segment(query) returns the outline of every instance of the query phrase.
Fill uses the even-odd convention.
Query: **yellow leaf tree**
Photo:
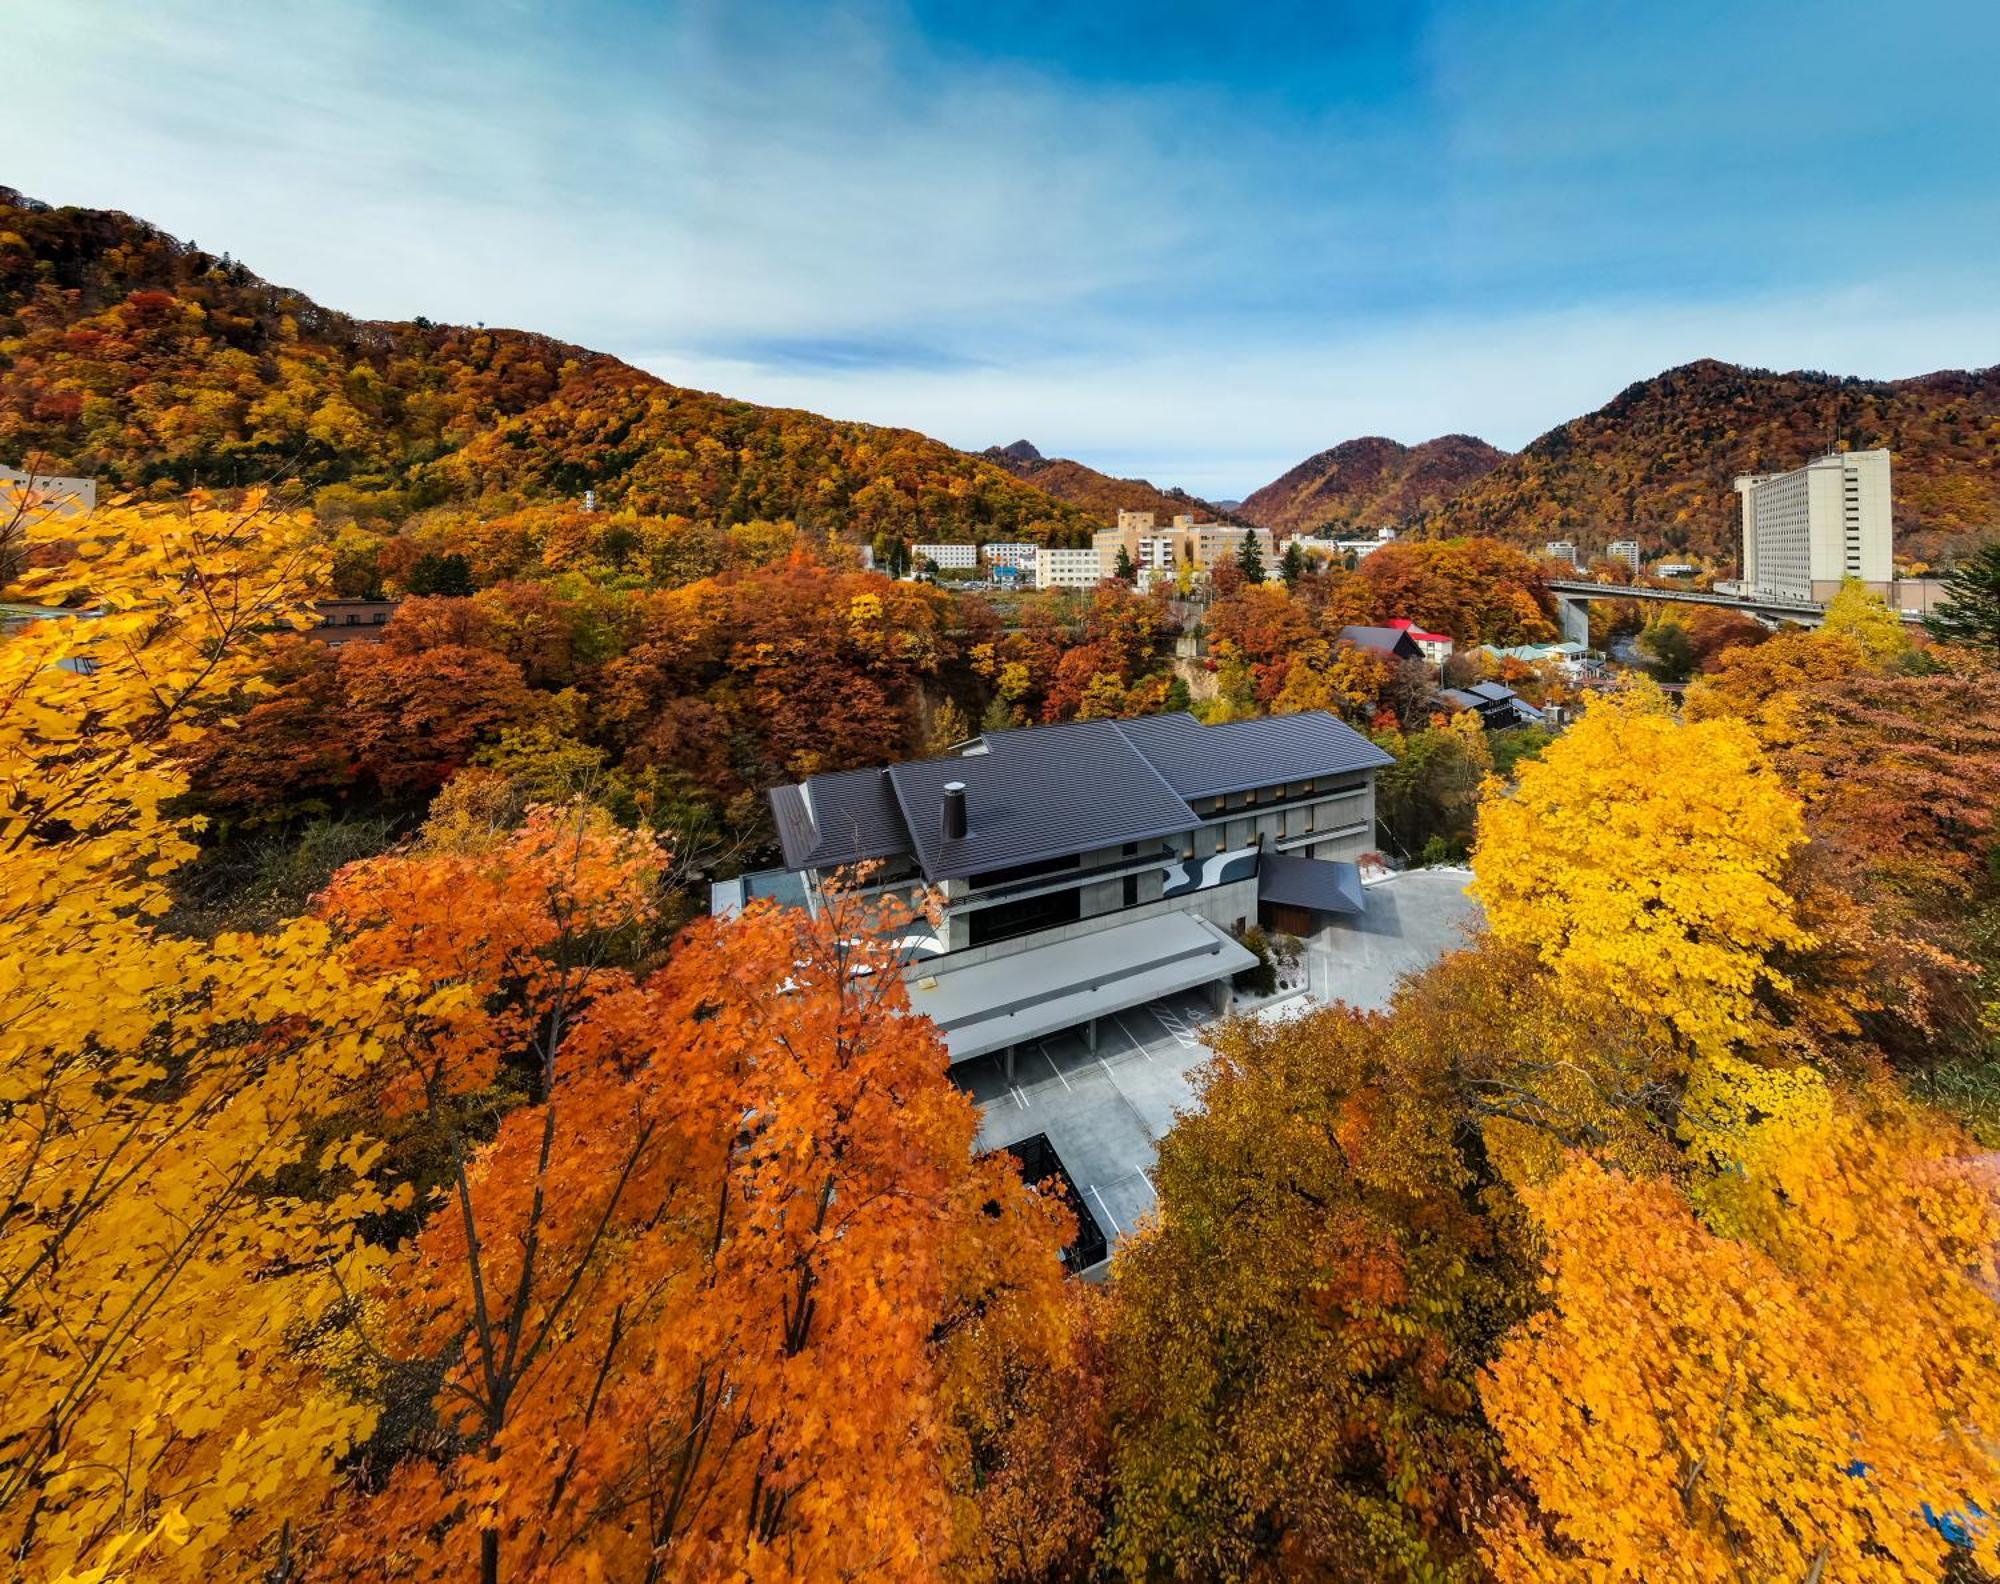
[[[1720,1048],[1753,1036],[1763,1022],[1758,995],[1785,984],[1770,956],[1808,943],[1780,877],[1787,859],[1805,838],[1799,804],[1777,781],[1750,729],[1734,719],[1683,723],[1670,714],[1657,690],[1649,686],[1594,703],[1579,723],[1522,770],[1512,791],[1490,784],[1480,815],[1474,887],[1496,937],[1532,948],[1546,967],[1583,994],[1607,995],[1666,1023],[1695,1047]]]
[[[1718,1236],[1667,1180],[1632,1180],[1581,1157],[1548,1188],[1523,1191],[1546,1242],[1548,1309],[1512,1334],[1482,1385],[1482,1401],[1532,1499],[1506,1503],[1486,1534],[1489,1558],[1502,1584],[1695,1584],[1742,1579],[1845,1580],[1882,1584],[1958,1578],[1954,1555],[1991,1569],[2000,1558],[2000,1456],[1990,1429],[2000,1418],[2000,1315],[1991,1298],[2000,1215],[1988,1173],[1939,1127],[1889,1101],[1886,1115],[1824,1110],[1815,1129],[1786,1116],[1781,1149],[1747,1148],[1734,1215],[1745,1236]]]
[[[377,1006],[329,959],[326,929],[308,921],[267,935],[194,942],[159,930],[167,876],[192,854],[193,824],[168,812],[184,784],[175,759],[204,723],[252,690],[267,634],[306,624],[317,565],[307,525],[251,503],[233,512],[199,501],[185,509],[128,509],[34,526],[37,554],[58,564],[22,586],[27,596],[72,611],[0,642],[0,1173],[9,1213],[0,1225],[0,1537],[20,1576],[138,1570],[147,1578],[224,1578],[268,1571],[286,1545],[289,1523],[318,1505],[337,1458],[368,1430],[368,1411],[323,1388],[312,1342],[336,1293],[328,1267],[361,1286],[370,1260],[351,1235],[353,1218],[382,1207],[365,1185],[366,1151],[309,1162],[306,1131],[370,1057]],[[315,1177],[311,1199],[280,1193],[276,1182],[303,1169]]]

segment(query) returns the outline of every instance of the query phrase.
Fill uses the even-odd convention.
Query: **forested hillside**
[[[1308,532],[1323,528],[1393,526],[1439,507],[1505,460],[1506,453],[1473,436],[1453,433],[1411,447],[1378,435],[1350,440],[1316,454],[1244,499],[1238,511],[1246,520],[1283,532]]]
[[[295,477],[318,492],[322,509],[392,522],[445,501],[573,501],[594,489],[602,505],[716,525],[788,518],[812,535],[1080,539],[1094,520],[993,465],[915,433],[776,409],[673,386],[614,358],[529,333],[406,322],[360,323],[121,213],[44,206],[0,188],[0,458],[137,488],[241,485]]]
[[[1112,519],[1121,510],[1154,512],[1162,525],[1177,514],[1192,513],[1202,520],[1242,520],[1227,510],[1177,488],[1159,489],[1147,480],[1114,477],[1071,459],[1045,457],[1030,443],[1022,439],[1007,446],[989,448],[982,454],[1020,479],[1094,516]]]
[[[1651,553],[1688,553],[1732,564],[1737,554],[1738,504],[1731,482],[1738,473],[1788,471],[1837,444],[1853,450],[1887,446],[1893,453],[1893,504],[1899,557],[1928,565],[1956,555],[2000,528],[2000,367],[1884,382],[1809,372],[1777,373],[1704,359],[1634,384],[1603,408],[1551,430],[1435,511],[1428,526],[1437,533],[1489,533],[1530,547],[1560,536],[1599,550],[1609,539],[1634,537]]]

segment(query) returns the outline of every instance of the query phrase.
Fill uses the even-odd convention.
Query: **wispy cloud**
[[[688,4],[69,0],[9,20],[19,58],[88,66],[17,74],[4,179],[48,199],[126,207],[350,312],[520,324],[611,350],[689,384],[925,429],[970,446],[1021,435],[1096,464],[1231,495],[1349,433],[1473,431],[1513,446],[1660,367],[1697,356],[1888,375],[2000,358],[2000,208],[1982,154],[2000,142],[2000,111],[1979,79],[2000,46],[2000,11],[1965,0],[1909,0],[1888,23],[1853,1],[1603,8],[1562,0],[1465,0],[1410,6],[1103,5],[1057,16],[1021,3]]]

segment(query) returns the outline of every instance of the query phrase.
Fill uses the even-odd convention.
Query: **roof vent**
[[[943,788],[943,812],[942,825],[944,840],[962,840],[967,834],[966,788],[962,781],[946,782]]]

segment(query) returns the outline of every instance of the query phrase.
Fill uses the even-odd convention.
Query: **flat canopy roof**
[[[1366,912],[1366,898],[1356,863],[1320,860],[1289,854],[1267,853],[1260,856],[1258,881],[1259,901],[1336,913],[1357,915]]]
[[[943,1035],[952,1061],[957,1062],[1040,1038],[1175,992],[1194,988],[1255,966],[1257,958],[1215,925],[1191,913],[1175,912],[1068,938],[959,969],[923,973],[908,985],[912,1010],[933,1019]]]

